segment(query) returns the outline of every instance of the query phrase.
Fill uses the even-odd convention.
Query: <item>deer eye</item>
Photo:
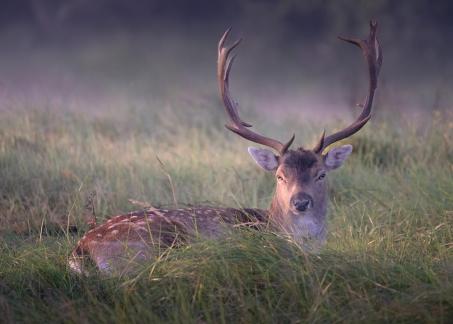
[[[320,181],[324,179],[326,175],[326,173],[324,172],[320,174],[316,179],[316,181]]]
[[[280,182],[285,182],[285,180],[282,176],[278,175],[275,177],[277,177],[277,181]]]

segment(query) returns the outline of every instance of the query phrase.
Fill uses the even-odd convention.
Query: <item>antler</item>
[[[377,27],[377,22],[373,21],[370,21],[370,32],[367,40],[363,40],[350,38],[338,37],[342,40],[357,46],[361,49],[364,56],[367,62],[369,75],[369,91],[364,104],[362,105],[363,109],[361,113],[353,123],[344,129],[326,137],[324,131],[318,143],[313,150],[316,153],[321,153],[328,146],[338,141],[348,137],[359,131],[368,121],[371,117],[371,110],[374,96],[377,86],[377,82],[383,58],[381,47],[376,37]]]
[[[227,113],[230,119],[230,124],[226,124],[225,127],[242,137],[253,142],[261,144],[272,148],[278,152],[282,156],[288,149],[292,143],[295,137],[295,135],[285,144],[284,144],[277,140],[263,136],[254,132],[249,129],[252,125],[245,122],[240,119],[237,109],[238,105],[231,97],[229,89],[229,75],[235,56],[230,57],[231,52],[238,46],[242,39],[237,40],[231,47],[223,47],[231,29],[230,27],[223,35],[220,40],[218,46],[218,59],[217,74],[220,92]]]

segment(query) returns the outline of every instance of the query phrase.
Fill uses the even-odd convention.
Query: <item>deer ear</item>
[[[277,157],[272,151],[265,149],[257,148],[253,147],[249,147],[248,150],[249,153],[257,164],[262,168],[267,171],[273,171],[277,169],[278,165],[278,161]]]
[[[351,153],[352,151],[352,145],[345,145],[331,149],[325,156],[324,154],[324,163],[327,169],[331,170],[339,168],[344,162]]]

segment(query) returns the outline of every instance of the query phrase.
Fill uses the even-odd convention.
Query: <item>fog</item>
[[[231,41],[239,37],[243,38],[232,74],[232,92],[243,108],[276,115],[286,111],[305,119],[331,119],[353,114],[355,104],[360,102],[366,93],[367,83],[366,67],[359,50],[338,40],[337,35],[364,37],[368,34],[368,21],[373,18],[379,21],[379,36],[384,52],[384,61],[376,104],[378,111],[417,116],[435,110],[450,110],[453,105],[453,96],[450,90],[453,80],[452,46],[453,34],[453,3],[442,1],[309,1],[176,1],[66,0],[51,1],[23,0],[5,3],[0,16],[0,41],[3,45],[0,57],[0,109],[48,109],[81,111],[85,113],[112,113],[132,107],[157,110],[163,105],[171,105],[178,109],[196,106],[206,109],[217,109],[219,105],[216,80],[217,43],[226,27],[233,27]]]

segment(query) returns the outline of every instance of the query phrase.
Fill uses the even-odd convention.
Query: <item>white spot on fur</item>
[[[111,232],[112,235],[116,235],[120,232],[118,230],[114,230],[112,231]]]
[[[97,234],[96,236],[100,238],[102,238],[102,234]]]
[[[68,261],[68,264],[71,270],[79,274],[82,274],[82,271],[80,261],[75,258],[77,257],[70,257]]]

